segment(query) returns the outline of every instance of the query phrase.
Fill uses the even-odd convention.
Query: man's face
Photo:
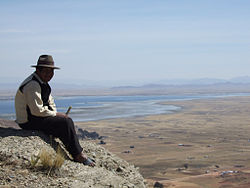
[[[54,70],[53,68],[49,68],[45,67],[41,69],[42,70],[37,69],[37,73],[39,77],[40,77],[42,81],[46,83],[50,81],[54,75]]]

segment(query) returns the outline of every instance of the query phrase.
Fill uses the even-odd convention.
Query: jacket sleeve
[[[54,99],[51,94],[49,97],[49,105],[52,109],[53,111],[57,112],[56,106],[54,100]]]
[[[53,111],[49,110],[47,106],[43,106],[43,102],[41,96],[41,89],[39,84],[35,81],[31,81],[23,88],[23,92],[27,102],[27,104],[30,110],[32,115],[42,117],[52,116],[56,116],[56,111]]]

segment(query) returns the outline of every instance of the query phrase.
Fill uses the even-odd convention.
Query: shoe
[[[86,156],[85,154],[81,153],[77,155],[74,159],[75,162],[83,163],[85,165],[93,167],[95,166],[95,161],[92,159]]]
[[[86,159],[88,160],[84,160],[83,163],[85,165],[91,166],[94,165],[95,167],[95,163],[93,159],[89,158]]]

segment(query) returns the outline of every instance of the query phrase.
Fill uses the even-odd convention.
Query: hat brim
[[[59,69],[61,68],[49,65],[33,65],[30,67],[36,67],[34,68],[39,67],[43,67],[55,69]]]

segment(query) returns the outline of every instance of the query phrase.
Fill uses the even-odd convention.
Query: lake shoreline
[[[183,101],[197,99],[205,99],[236,96],[249,96],[250,93],[236,93],[232,94],[211,94],[189,95],[146,95],[124,96],[87,96],[55,97],[55,101],[57,108],[59,112],[66,112],[69,106],[73,106],[70,114],[73,120],[77,122],[84,121],[93,121],[106,119],[119,118],[128,118],[160,114],[174,113],[181,109],[177,106],[172,105],[164,105],[165,101]],[[10,99],[5,97],[4,96],[5,100],[0,100],[0,117],[5,119],[14,120],[15,118],[14,103],[14,99]]]

